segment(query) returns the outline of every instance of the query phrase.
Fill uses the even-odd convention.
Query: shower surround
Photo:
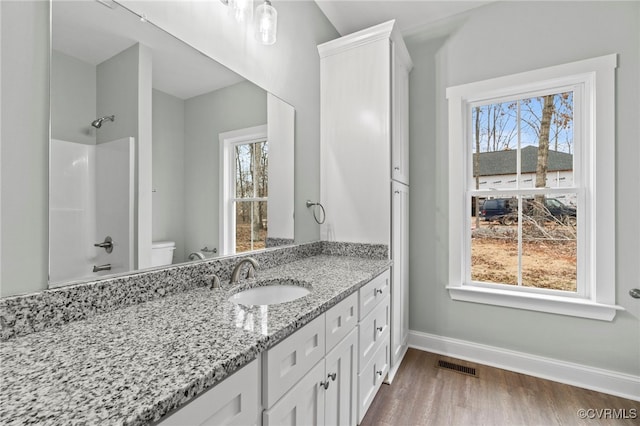
[[[134,266],[134,202],[135,144],[133,138],[121,138],[113,141],[92,145],[52,139],[50,150],[50,227],[49,250],[50,254],[49,281],[54,286],[76,280],[97,278],[101,275],[130,271]],[[108,235],[113,239],[113,250],[110,254],[103,248],[95,247],[94,244],[103,242]],[[109,264],[111,269],[100,272],[93,272],[93,267]]]

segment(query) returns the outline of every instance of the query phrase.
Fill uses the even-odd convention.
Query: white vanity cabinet
[[[257,358],[212,388],[159,422],[157,426],[212,425],[210,426],[226,425],[243,426],[260,424],[259,410],[260,406],[260,362]]]
[[[321,76],[321,201],[326,211],[326,221],[321,227],[321,240],[389,245],[393,265],[393,275],[387,293],[390,297],[391,323],[390,330],[392,351],[389,380],[393,377],[407,348],[408,316],[408,248],[406,232],[408,225],[409,163],[409,74],[413,65],[403,40],[395,27],[394,20],[319,45]],[[376,304],[387,295],[378,294],[364,301],[361,310],[369,304]],[[361,318],[368,313],[361,311]]]
[[[357,409],[357,341],[358,294],[354,293],[280,343],[263,354],[263,425],[355,425]]]
[[[163,426],[178,425],[310,425],[353,426],[361,421],[389,370],[390,344],[390,271],[386,270],[340,302],[262,354],[260,358],[253,361],[213,388],[159,423]]]

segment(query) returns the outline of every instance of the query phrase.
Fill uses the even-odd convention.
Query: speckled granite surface
[[[388,260],[318,255],[281,264],[265,270],[263,264],[258,273],[258,280],[272,279],[280,277],[305,281],[313,287],[310,295],[291,302],[265,307],[243,307],[227,301],[228,296],[238,289],[228,287],[212,290],[200,287],[178,293],[167,292],[146,302],[91,316],[82,321],[75,321],[5,341],[0,346],[0,424],[118,424],[131,425],[146,424],[157,419],[223,379],[350,294],[391,265]]]
[[[322,253],[325,254],[340,256],[348,256],[378,259],[385,259],[389,257],[389,246],[382,244],[365,244],[345,242],[323,241],[322,243]]]
[[[204,277],[215,274],[222,280],[229,280],[232,270],[238,259],[249,255],[240,255],[235,257],[215,258],[194,262],[112,278],[51,289],[36,293],[0,299],[0,341],[42,330],[49,327],[89,318],[93,316],[193,289],[205,286]],[[323,243],[317,242],[284,248],[277,248],[251,254],[260,264],[262,268],[268,268],[322,253]]]
[[[231,257],[215,258],[131,274],[123,276],[61,287],[31,294],[0,298],[0,341],[44,330],[49,327],[89,318],[95,315],[112,311],[207,285],[205,279],[215,273],[222,281],[229,280],[232,270],[238,259],[250,256],[246,254]],[[315,242],[288,247],[276,248],[249,254],[258,261],[263,269],[269,268],[322,253],[335,255],[379,259],[388,259],[388,247],[384,245],[375,245],[337,242]]]

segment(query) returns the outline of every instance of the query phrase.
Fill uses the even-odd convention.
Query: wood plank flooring
[[[413,349],[409,349],[391,385],[383,384],[361,424],[362,426],[447,425],[545,425],[640,425],[640,402],[630,400],[482,365],[457,360]],[[478,377],[473,377],[436,367],[438,358],[455,362],[465,366],[475,367]],[[586,412],[593,418],[582,419],[579,414],[580,409],[593,411]],[[604,409],[615,410],[608,413],[594,411]]]

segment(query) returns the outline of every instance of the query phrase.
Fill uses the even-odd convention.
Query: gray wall
[[[185,170],[185,244],[189,252],[197,251],[206,246],[219,248],[219,181],[220,173],[219,142],[218,135],[223,132],[267,124],[267,99],[266,92],[252,83],[246,81],[213,92],[188,99],[185,103],[185,162],[190,165]]]
[[[185,219],[184,215],[185,205],[185,182],[184,178],[185,168],[185,102],[178,98],[154,89],[153,93],[152,120],[153,125],[152,158],[153,203],[152,208],[152,241],[175,241],[176,245],[173,262],[180,263],[186,261],[185,252],[184,235]]]
[[[57,51],[52,51],[51,62],[51,138],[85,144],[96,144],[96,129],[92,127],[90,123],[97,118],[96,107],[96,67],[92,65]]]
[[[411,206],[410,329],[418,331],[636,375],[640,374],[640,304],[628,296],[628,290],[637,286],[640,273],[638,260],[640,233],[638,183],[640,179],[639,123],[639,38],[640,4],[633,2],[568,2],[501,2],[482,7],[405,38],[415,65],[410,79]],[[617,314],[613,323],[485,305],[452,301],[446,291],[448,262],[447,116],[445,87],[618,52],[616,141],[598,141],[610,144],[616,151],[616,280],[617,302],[628,310]]]
[[[96,68],[97,79],[97,117],[115,115],[115,122],[105,121],[102,126],[97,132],[97,142],[101,143],[127,137],[135,137],[138,143],[138,129],[139,79],[140,44],[136,44],[99,64]],[[150,74],[147,78],[151,78]]]
[[[0,6],[1,97],[0,172],[0,211],[0,296],[29,292],[46,288],[48,272],[48,183],[49,105],[49,5],[45,2],[13,2],[1,1]]]
[[[147,47],[138,43],[99,64],[96,68],[97,94],[97,103],[96,112],[99,117],[115,115],[114,122],[105,121],[101,128],[97,130],[97,144],[134,136],[136,165],[134,189],[134,234],[134,269],[149,267],[151,244],[151,225],[148,220],[151,215],[151,134],[151,114],[152,82],[151,53]]]

